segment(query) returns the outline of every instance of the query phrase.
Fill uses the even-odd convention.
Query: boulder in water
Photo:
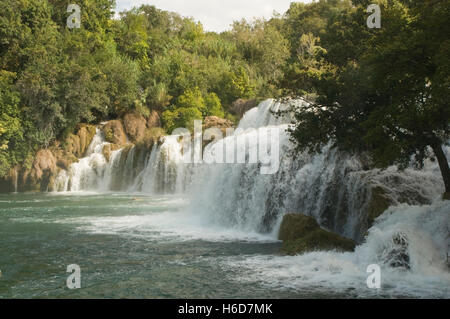
[[[313,251],[327,250],[348,251],[353,251],[356,245],[354,241],[340,236],[331,232],[322,229],[314,218],[300,214],[288,214],[284,216],[279,233],[279,239],[283,241],[282,253],[289,255],[295,255]]]
[[[391,241],[382,252],[381,258],[389,267],[402,269],[405,270],[410,270],[411,268],[410,262],[409,247],[409,243],[407,235],[403,233],[398,233],[397,235],[393,236]]]

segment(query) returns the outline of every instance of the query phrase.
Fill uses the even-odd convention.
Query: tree
[[[172,132],[178,128],[186,128],[193,132],[194,128],[194,120],[202,120],[202,113],[198,109],[191,107],[181,107],[183,108],[178,108],[172,111],[168,110],[162,113],[162,120],[164,124],[164,128],[165,128],[167,132]]]
[[[387,6],[384,1],[377,1],[382,9],[383,25],[380,30],[369,30],[365,25],[366,7],[374,1],[354,0],[356,7],[342,12],[340,16],[329,20],[327,27],[331,34],[340,26],[339,34],[334,40],[328,39],[324,61],[335,67],[335,72],[326,74],[321,81],[312,82],[318,97],[309,107],[297,110],[295,128],[290,131],[299,149],[318,150],[331,139],[341,149],[358,153],[370,152],[374,165],[383,167],[396,163],[405,168],[412,160],[421,167],[425,158],[434,156],[429,151],[429,146],[433,149],[440,166],[446,190],[450,193],[450,171],[442,147],[450,137],[450,108],[447,101],[449,94],[449,44],[448,35],[450,31],[447,21],[450,10],[448,1],[422,2],[403,0],[391,0]],[[299,84],[303,83],[312,83],[300,79]],[[292,88],[293,93],[303,93]],[[343,49],[342,43],[350,44]]]
[[[14,88],[13,83],[16,74],[6,71],[0,71],[0,176],[4,176],[12,166],[17,164],[27,156],[29,151],[28,146],[24,139],[25,135],[23,122],[21,118],[23,115],[19,108],[19,103],[20,99],[19,94]]]
[[[222,107],[221,102],[219,98],[216,93],[213,92],[206,95],[204,99],[205,100],[206,114],[208,116],[214,116],[222,118],[226,115],[225,114]]]

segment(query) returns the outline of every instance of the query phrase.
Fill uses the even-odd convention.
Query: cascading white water
[[[83,191],[102,192],[118,191],[141,192],[152,194],[171,194],[184,192],[187,179],[190,177],[188,168],[183,164],[182,148],[175,135],[162,138],[161,143],[153,146],[151,152],[143,146],[134,146],[130,145],[116,151],[111,152],[109,161],[104,157],[103,148],[111,144],[106,142],[100,128],[96,133],[85,157],[70,166],[68,171],[62,170],[55,179],[54,190],[61,192],[79,192]]]
[[[237,228],[261,232],[276,232],[282,216],[290,212],[307,214],[315,217],[321,225],[344,236],[361,241],[368,229],[366,206],[370,198],[370,190],[372,185],[382,185],[394,202],[402,198],[409,198],[412,203],[430,203],[432,199],[442,193],[443,185],[434,163],[422,171],[410,169],[400,172],[393,167],[386,171],[373,170],[367,171],[363,169],[363,165],[358,159],[326,146],[321,153],[313,156],[306,154],[291,154],[293,146],[286,131],[291,118],[289,112],[283,117],[276,117],[272,114],[288,109],[287,105],[269,99],[244,115],[239,126],[244,132],[237,133],[239,138],[246,138],[253,134],[258,134],[258,140],[267,134],[267,129],[277,127],[280,132],[280,170],[274,175],[261,175],[258,165],[242,165],[228,164],[204,165],[194,178],[194,191],[192,203],[192,211],[200,212],[213,223],[218,223]],[[205,156],[226,144],[227,140],[236,137],[230,137],[207,148]],[[302,107],[304,102],[297,100],[290,107]],[[261,145],[251,145],[247,152],[251,152],[251,147],[261,147]]]
[[[428,163],[424,170],[409,169],[400,172],[395,166],[385,171],[375,170],[364,170],[361,162],[356,158],[333,149],[329,146],[325,147],[320,155],[292,154],[293,146],[286,131],[293,118],[291,109],[307,104],[302,100],[296,100],[285,103],[267,100],[245,114],[233,136],[208,145],[204,151],[204,159],[214,158],[222,149],[226,155],[236,144],[245,149],[244,164],[185,164],[183,160],[183,148],[177,136],[164,137],[159,144],[153,145],[152,150],[132,145],[112,153],[109,163],[102,154],[103,147],[107,145],[99,129],[88,151],[87,156],[71,166],[68,172],[62,171],[55,182],[56,189],[68,191],[126,191],[162,194],[187,193],[191,199],[190,212],[201,215],[212,223],[255,232],[269,233],[277,231],[277,227],[283,215],[290,212],[304,213],[315,217],[322,226],[359,242],[363,239],[368,228],[366,212],[372,186],[381,186],[395,204],[407,200],[410,204],[429,203],[442,192],[443,186],[436,163]],[[258,150],[267,147],[269,131],[274,129],[279,130],[279,170],[273,175],[261,175],[261,163],[250,164],[253,154],[259,154]],[[273,115],[280,112],[280,116]]]
[[[179,193],[183,193],[185,189],[186,181],[189,178],[188,173],[188,165],[183,162],[182,146],[178,141],[178,136],[168,136],[163,138],[162,137],[161,145],[154,145],[144,170],[139,174],[137,179],[132,188],[135,191],[141,191],[149,193],[170,194]]]
[[[78,162],[71,165],[68,171],[62,170],[55,180],[54,188],[58,191],[71,191],[75,192],[82,191],[92,191],[102,189],[101,181],[104,175],[105,170],[107,166],[107,162],[102,153],[103,147],[108,144],[104,139],[101,131],[97,129],[96,134],[86,153],[87,155]]]
[[[254,282],[271,288],[303,292],[315,289],[327,295],[332,291],[337,294],[352,295],[356,298],[392,298],[405,297],[450,298],[450,273],[446,261],[446,254],[449,241],[450,217],[450,202],[436,201],[430,205],[418,206],[402,205],[390,208],[369,231],[366,241],[355,249],[355,253],[323,252],[313,252],[298,256],[256,255],[237,257],[225,257],[217,261],[224,268],[231,268],[233,272],[239,274],[236,279],[239,282]],[[367,282],[369,274],[367,270],[369,265],[379,265],[381,270],[381,289],[368,289]]]
[[[201,227],[214,229],[218,226],[247,234],[259,234],[275,239],[283,215],[287,213],[301,213],[313,216],[323,227],[355,240],[360,244],[354,253],[316,252],[294,257],[268,256],[253,256],[221,261],[228,266],[251,270],[237,280],[265,281],[268,285],[293,289],[321,286],[339,291],[352,286],[361,296],[374,294],[365,286],[367,276],[366,267],[371,264],[381,265],[383,272],[383,284],[393,296],[428,295],[448,297],[450,292],[444,288],[450,279],[445,261],[449,246],[450,204],[437,199],[444,189],[438,165],[428,160],[422,171],[411,168],[401,171],[395,167],[384,170],[366,170],[359,159],[327,146],[317,155],[294,153],[292,144],[286,131],[292,119],[290,108],[303,106],[305,102],[301,100],[284,103],[268,100],[245,114],[235,134],[207,146],[204,151],[203,159],[212,159],[223,150],[228,154],[230,145],[245,147],[245,164],[185,164],[183,158],[184,150],[177,135],[165,137],[150,149],[143,146],[129,146],[112,153],[108,162],[103,155],[103,148],[107,145],[99,129],[88,151],[87,157],[72,165],[68,171],[61,171],[55,182],[56,189],[63,191],[95,191],[99,192],[118,191],[141,192],[151,194],[186,194],[190,201],[187,211],[180,215],[180,219],[167,221],[175,224],[174,228],[187,227],[191,220],[201,221]],[[261,148],[267,149],[267,137],[272,129],[279,130],[279,170],[271,175],[261,174],[261,163],[247,164]],[[395,205],[377,220],[374,226],[368,230],[367,208],[373,187],[381,187]],[[273,116],[281,110],[283,116]],[[161,215],[158,224],[167,217]],[[444,150],[450,156],[450,147]]]

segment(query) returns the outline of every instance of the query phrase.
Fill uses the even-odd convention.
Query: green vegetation
[[[371,155],[373,166],[385,167],[392,164],[408,165],[412,157],[420,167],[426,158],[436,157],[440,165],[447,192],[450,192],[450,170],[441,146],[450,138],[450,108],[448,102],[450,78],[449,2],[440,0],[416,1],[402,0],[321,0],[308,4],[294,2],[284,16],[274,15],[270,20],[236,21],[230,30],[219,34],[205,31],[200,23],[147,5],[120,13],[120,19],[113,19],[114,0],[76,0],[81,9],[81,29],[70,29],[66,27],[68,1],[44,0],[4,0],[0,17],[0,178],[16,165],[27,165],[38,149],[51,147],[57,140],[63,141],[74,132],[79,123],[97,124],[102,121],[120,118],[131,113],[147,118],[156,112],[160,116],[164,130],[169,133],[178,126],[192,129],[194,120],[212,116],[236,120],[232,104],[239,99],[261,100],[268,97],[301,96],[312,102],[310,107],[297,110],[296,124],[290,133],[299,150],[320,151],[331,139],[340,150]],[[368,16],[366,9],[370,3],[378,3],[382,11],[382,29],[369,29],[366,24]]]
[[[69,1],[44,0],[40,1],[22,0],[4,0],[0,15],[0,177],[4,176],[12,167],[26,163],[39,149],[51,147],[57,140],[63,141],[74,132],[79,123],[97,124],[102,121],[119,118],[128,113],[138,113],[147,118],[153,110],[162,115],[164,128],[169,133],[176,127],[192,127],[193,120],[213,115],[233,119],[230,108],[232,103],[239,98],[263,98],[277,96],[280,92],[274,84],[282,75],[280,67],[288,57],[288,44],[277,27],[280,18],[250,23],[243,21],[236,23],[232,30],[221,34],[205,32],[201,24],[189,19],[145,5],[120,14],[120,19],[113,19],[115,3],[111,0],[75,0],[81,9],[81,28],[67,29],[67,8]]]
[[[354,0],[352,6],[349,1],[333,1],[329,0],[307,5],[294,5],[288,13],[287,26],[302,26],[297,55],[286,67],[286,76],[282,82],[287,94],[303,96],[307,93],[312,103],[311,107],[298,110],[296,127],[290,132],[299,150],[318,151],[331,140],[340,148],[351,152],[371,154],[373,166],[384,167],[395,164],[405,167],[412,161],[422,167],[425,158],[436,157],[439,163],[447,192],[450,192],[450,169],[442,147],[450,139],[450,107],[448,101],[450,86],[450,27],[448,23],[450,12],[450,3],[446,1],[372,0]],[[369,29],[366,24],[367,14],[366,9],[372,2],[380,5],[382,16],[382,25],[380,29]]]

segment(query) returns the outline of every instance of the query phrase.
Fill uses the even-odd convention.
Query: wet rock
[[[393,268],[399,268],[405,270],[411,270],[410,262],[409,247],[408,237],[404,233],[399,233],[392,238],[392,240],[382,253],[381,259],[384,260],[387,265]]]
[[[289,214],[284,216],[279,233],[279,239],[283,241],[283,244],[281,252],[288,255],[295,255],[313,251],[333,250],[342,251],[353,251],[356,245],[354,241],[325,230],[321,228],[314,218],[299,214]]]

